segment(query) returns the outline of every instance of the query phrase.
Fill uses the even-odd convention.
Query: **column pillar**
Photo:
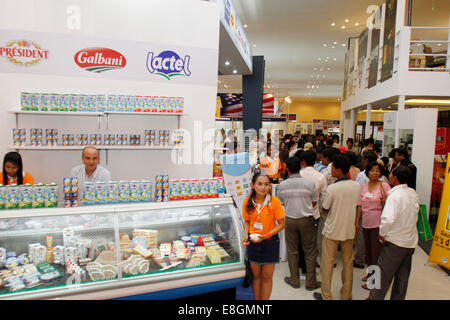
[[[366,118],[365,135],[365,139],[368,139],[370,136],[371,132],[370,128],[371,116],[371,109],[372,105],[371,104],[367,104],[366,114]]]
[[[262,114],[264,77],[265,63],[264,56],[253,56],[252,59],[252,74],[243,76],[243,130],[253,129],[258,132],[262,125]]]

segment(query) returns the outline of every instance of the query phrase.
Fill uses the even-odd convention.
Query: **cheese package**
[[[167,256],[171,255],[172,251],[172,244],[168,242],[164,242],[166,243],[161,243],[159,250],[160,250],[161,255],[166,256]]]
[[[212,248],[208,248],[206,251],[206,254],[211,263],[214,264],[221,263],[221,259],[219,254],[218,253],[216,249]]]
[[[152,251],[148,250],[144,247],[140,245],[138,245],[133,248],[133,251],[138,254],[144,258],[148,258],[152,256]]]

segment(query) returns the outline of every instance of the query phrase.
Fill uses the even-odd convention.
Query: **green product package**
[[[430,225],[427,217],[426,210],[426,205],[420,205],[419,210],[418,217],[417,226],[419,237],[420,240],[425,241],[431,240],[433,237]]]

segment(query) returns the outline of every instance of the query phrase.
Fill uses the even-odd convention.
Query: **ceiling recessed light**
[[[328,44],[323,44],[324,47],[328,46],[326,45]]]
[[[334,46],[330,47],[333,49],[336,47]]]
[[[256,44],[253,44],[254,49],[256,46]]]
[[[339,43],[336,41],[334,41],[333,44],[335,44],[335,45]]]
[[[344,47],[346,47],[346,44],[344,43],[341,45]]]
[[[321,59],[322,58],[318,58],[319,62]]]
[[[357,22],[356,21],[355,26],[359,26],[359,23]]]
[[[233,70],[233,73],[236,74],[237,72],[237,70]]]
[[[226,66],[230,65],[230,62],[229,61],[225,61],[225,65],[228,65]]]
[[[345,26],[341,26],[342,30],[343,29],[347,28]]]
[[[442,46],[442,44],[440,43],[438,43],[437,46]]]
[[[244,28],[247,28],[247,25],[245,23]]]
[[[334,58],[333,57],[333,61],[336,61],[338,59]]]
[[[333,22],[332,21],[331,26],[335,26],[335,22]]]
[[[345,19],[346,24],[348,21],[349,23],[349,19]]]

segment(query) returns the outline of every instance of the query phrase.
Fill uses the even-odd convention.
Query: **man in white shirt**
[[[411,171],[407,166],[399,166],[392,171],[389,178],[389,183],[394,186],[390,191],[384,208],[381,217],[381,223],[379,231],[379,238],[383,244],[378,261],[378,265],[380,269],[380,287],[371,290],[368,299],[371,300],[384,300],[386,294],[391,284],[394,279],[390,299],[393,300],[404,300],[406,295],[412,260],[412,256],[418,243],[418,237],[417,224],[419,208],[419,198],[414,189],[408,187],[407,183],[410,179]]]
[[[336,154],[335,150],[332,148],[325,148],[322,152],[322,165],[326,166],[326,168],[320,171],[325,176],[327,180],[327,184],[330,185],[336,181],[336,178],[332,176],[331,172],[331,168],[332,164],[331,163],[332,159]]]
[[[300,176],[299,174],[300,166],[300,160],[296,157],[289,157],[286,162],[289,178],[281,182],[278,189],[278,196],[285,209],[286,217],[286,244],[290,273],[290,277],[285,277],[284,281],[291,286],[295,288],[300,288],[299,273],[299,244],[301,243],[305,257],[306,271],[306,290],[313,290],[320,287],[320,282],[317,281],[316,276],[317,242],[317,233],[314,224],[314,206],[317,206],[318,196],[314,181]]]
[[[343,270],[341,275],[342,283],[340,294],[342,300],[352,300],[353,269],[353,242],[355,235],[355,224],[357,209],[357,204],[361,190],[360,184],[348,178],[348,172],[351,164],[349,159],[343,155],[339,155],[333,158],[332,165],[332,175],[337,178],[335,183],[328,186],[325,198],[322,205],[324,212],[327,216],[323,230],[322,253],[320,268],[322,277],[322,285],[321,294],[317,292],[313,294],[314,298],[320,300],[332,300],[331,286],[333,271],[333,266],[336,261],[338,247],[340,244],[342,256]]]
[[[316,160],[316,152],[309,150],[302,154],[301,158],[302,168],[300,174],[302,177],[310,179],[314,181],[319,198],[318,204],[314,208],[314,217],[316,220],[319,219],[317,234],[317,243],[319,255],[320,258],[322,252],[321,248],[322,244],[322,232],[325,220],[326,220],[326,215],[320,212],[321,206],[326,193],[327,187],[327,180],[323,174],[314,169],[314,165]]]
[[[84,163],[75,167],[71,170],[71,177],[78,177],[80,187],[84,187],[84,182],[107,182],[111,180],[111,173],[105,168],[98,164],[99,162],[99,155],[98,151],[95,147],[90,146],[83,148],[82,155],[82,162]]]

